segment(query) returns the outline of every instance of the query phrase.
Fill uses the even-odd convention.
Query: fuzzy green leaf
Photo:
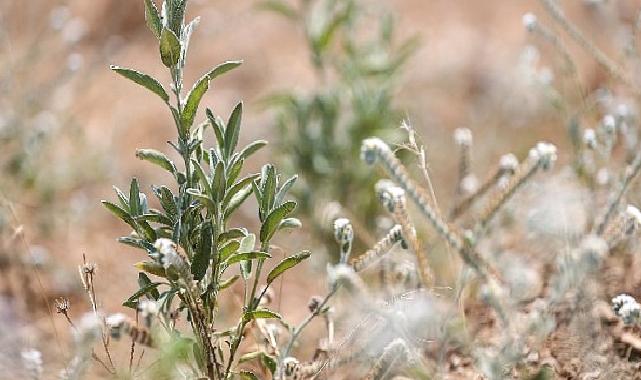
[[[285,182],[281,187],[278,192],[276,196],[275,203],[275,205],[280,205],[283,201],[284,200],[287,193],[295,183],[299,176],[295,175],[294,175]]]
[[[246,320],[259,319],[282,319],[282,317],[277,313],[273,311],[266,309],[257,309],[255,310],[246,312],[243,316]]]
[[[226,61],[218,65],[208,73],[210,80],[212,80],[221,75],[225,74],[225,73],[234,69],[242,64],[244,62],[241,60],[237,60],[233,61]]]
[[[200,103],[202,98],[209,88],[210,77],[209,72],[200,78],[194,85],[188,94],[182,114],[181,127],[182,125],[183,130],[188,131],[192,125]]]
[[[271,255],[265,252],[254,251],[252,252],[242,252],[231,255],[225,262],[228,266],[232,264],[247,260],[264,259],[271,258]]]
[[[144,87],[158,95],[163,101],[168,102],[169,100],[169,96],[162,85],[154,78],[148,75],[135,70],[112,65],[110,69],[126,78],[131,80],[136,83]]]
[[[252,191],[252,187],[247,186],[233,195],[230,199],[228,203],[225,207],[224,216],[225,219],[228,219],[235,210],[251,195]]]
[[[268,144],[268,142],[264,140],[257,140],[249,144],[240,152],[239,156],[239,160],[244,160],[251,156],[254,153],[262,148]]]
[[[191,266],[191,271],[194,277],[194,279],[199,280],[203,278],[209,266],[213,244],[213,232],[212,223],[206,222],[201,230],[200,236],[201,240],[197,250],[194,255]]]
[[[260,206],[260,210],[263,215],[267,215],[273,208],[276,195],[276,176],[274,166],[270,164],[263,165],[262,176],[262,197]]]
[[[226,187],[231,187],[234,183],[238,177],[242,169],[244,162],[244,160],[236,160],[231,167],[228,168],[226,175]]]
[[[234,195],[242,190],[251,184],[253,180],[257,178],[259,174],[251,174],[239,180],[230,187],[226,193],[223,204],[225,208],[229,202]]]
[[[130,185],[130,192],[129,199],[131,217],[132,216],[134,217],[142,214],[142,209],[140,199],[140,192],[138,182],[136,178],[132,178]]]
[[[292,268],[297,265],[301,262],[310,257],[311,253],[308,251],[304,251],[297,254],[286,258],[283,260],[275,267],[271,270],[267,277],[267,285],[271,284],[272,282],[286,271]]]
[[[219,283],[218,288],[219,291],[227,288],[234,284],[240,277],[240,275],[235,275],[229,278],[230,279],[223,280]]]
[[[281,222],[278,229],[280,230],[285,229],[295,229],[303,227],[301,221],[297,218],[286,218],[281,221]]]
[[[211,189],[214,200],[219,201],[223,201],[226,189],[226,184],[224,166],[223,162],[218,162],[215,168],[215,173],[214,177],[212,181],[212,187]]]
[[[148,287],[152,285],[153,284],[152,282],[146,274],[142,272],[138,272],[138,281],[139,287],[140,289]],[[159,291],[154,287],[154,288],[149,290],[147,293],[148,296],[157,301],[160,295]]]
[[[154,248],[152,244],[145,240],[144,239],[127,236],[123,237],[118,238],[118,242],[135,248],[139,248],[145,250],[150,253],[154,251]]]
[[[256,237],[254,234],[249,234],[244,238],[240,241],[240,245],[239,252],[250,252],[254,250],[255,243]],[[245,280],[249,279],[251,277],[252,267],[252,260],[248,260],[240,263],[241,274]]]
[[[229,119],[225,130],[224,141],[224,155],[226,159],[230,158],[237,145],[238,141],[239,134],[242,116],[243,103],[241,102],[236,105]]]
[[[216,117],[210,109],[206,109],[206,114],[207,118],[213,129],[217,140],[218,145],[221,149],[224,145],[224,130],[223,123],[220,118]]]
[[[221,243],[234,239],[238,239],[243,238],[247,236],[247,231],[243,228],[233,228],[229,230],[218,235],[218,242]]]
[[[211,186],[209,177],[205,173],[202,167],[198,161],[192,158],[191,162],[194,169],[195,173],[198,178],[200,183],[208,196],[213,197],[213,192]]]
[[[296,202],[292,201],[288,201],[279,206],[271,212],[261,226],[260,233],[260,241],[263,243],[269,241],[277,230],[282,220],[294,210],[296,206]]]
[[[240,243],[237,241],[230,241],[230,242],[226,244],[221,248],[220,248],[218,253],[219,255],[219,261],[224,261],[228,259],[231,255],[237,252],[240,247]]]
[[[135,229],[135,223],[133,219],[130,214],[119,206],[105,200],[102,200],[101,203],[111,212],[116,216],[128,224]]]
[[[174,174],[175,174],[177,170],[174,163],[163,153],[157,150],[153,149],[136,149],[136,157],[142,160],[150,162]]]
[[[161,30],[160,41],[160,51],[161,59],[163,63],[166,67],[171,68],[175,66],[178,62],[180,58],[181,49],[181,45],[179,39],[173,31],[165,27]]]
[[[147,273],[152,274],[166,279],[166,273],[164,267],[160,264],[156,262],[150,261],[137,262],[139,263],[134,264],[134,267],[138,269]]]
[[[162,24],[158,10],[153,0],[145,0],[145,18],[147,25],[152,32],[156,37],[156,38],[160,38],[162,28]]]
[[[240,378],[243,380],[260,380],[254,373],[249,371],[243,370],[242,369],[239,373]]]
[[[154,290],[157,292],[157,287],[162,284],[160,283],[151,283],[141,288],[132,295],[128,300],[123,303],[123,306],[128,307],[135,308],[137,304],[139,298],[140,298],[146,294],[149,293]]]

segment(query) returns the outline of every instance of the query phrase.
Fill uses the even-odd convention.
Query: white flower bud
[[[471,146],[473,139],[471,130],[467,128],[457,128],[454,132],[454,139],[456,144],[460,146],[467,146],[467,147]]]
[[[523,25],[527,31],[532,32],[536,27],[538,23],[537,17],[532,13],[528,12],[522,16],[522,21]]]
[[[597,140],[596,133],[594,129],[589,128],[584,130],[583,137],[583,141],[585,145],[588,149],[595,149],[597,145]]]

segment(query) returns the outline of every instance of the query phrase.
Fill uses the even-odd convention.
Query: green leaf
[[[192,125],[200,103],[202,98],[209,88],[210,77],[209,72],[200,78],[194,85],[190,91],[187,97],[182,114],[181,127],[186,131],[190,129]]]
[[[154,78],[148,75],[135,70],[112,65],[110,68],[117,73],[130,80],[144,87],[158,95],[163,101],[168,102],[169,100],[169,96],[162,85]]]
[[[262,196],[260,208],[263,215],[267,215],[273,208],[276,194],[276,176],[274,166],[270,164],[263,165],[262,176],[263,174],[262,183]]]
[[[229,287],[235,283],[240,277],[240,275],[234,275],[228,279],[221,281],[218,286],[218,291],[223,290]]]
[[[138,299],[140,298],[149,292],[150,292],[155,289],[157,293],[157,287],[163,283],[151,283],[146,286],[140,289],[131,296],[128,300],[123,303],[123,306],[135,308],[137,304]]]
[[[202,167],[198,161],[194,159],[191,159],[192,166],[194,167],[195,174],[196,174],[204,190],[206,195],[213,197],[213,192],[211,186],[209,177],[205,173]]]
[[[260,241],[264,243],[269,241],[277,230],[282,220],[294,210],[296,206],[296,202],[292,201],[288,201],[279,206],[275,209],[269,214],[264,222],[261,226],[260,233]]]
[[[196,252],[192,260],[191,271],[195,280],[200,280],[204,277],[210,262],[213,244],[213,228],[210,222],[206,221],[200,233],[200,243]]]
[[[191,195],[198,199],[201,203],[211,211],[216,213],[217,206],[207,195],[203,194],[197,189],[190,188],[186,190],[186,192]]]
[[[218,253],[219,255],[219,261],[224,261],[230,257],[233,254],[237,252],[241,244],[237,241],[230,241],[230,242],[226,244],[221,248],[220,248]]]
[[[262,148],[268,144],[268,142],[264,140],[257,140],[249,144],[240,152],[239,156],[239,160],[244,160],[251,156],[254,153]]]
[[[155,194],[156,194],[163,209],[167,214],[169,216],[174,220],[176,220],[178,213],[178,209],[175,200],[174,196],[170,189],[165,186],[161,186],[153,189]]]
[[[229,240],[243,238],[247,236],[247,231],[243,228],[233,228],[229,230],[220,234],[219,233],[218,240],[219,243],[223,243]]]
[[[159,151],[154,149],[136,149],[136,157],[142,160],[150,162],[170,172],[175,175],[177,170],[174,163],[169,159],[166,155]]]
[[[140,201],[140,192],[138,182],[136,178],[132,178],[130,185],[130,193],[129,198],[130,210],[131,216],[137,216],[142,214],[142,209]]]
[[[234,69],[242,64],[244,62],[241,60],[237,60],[233,61],[226,61],[218,65],[208,73],[210,80],[212,80],[221,75],[225,74],[225,73]]]
[[[265,252],[255,251],[251,252],[242,252],[234,254],[228,258],[225,262],[228,266],[238,262],[246,260],[265,259],[271,258],[271,255]]]
[[[260,380],[255,374],[249,371],[243,370],[239,372],[239,375],[242,380]]]
[[[111,212],[116,216],[128,224],[133,228],[136,229],[135,222],[129,213],[123,209],[119,206],[105,200],[102,200],[101,203]]]
[[[114,186],[113,187],[113,188],[116,193],[119,200],[120,204],[124,210],[129,211],[129,204],[128,200],[126,196],[118,187]]]
[[[302,252],[288,257],[283,260],[275,267],[271,270],[267,277],[267,285],[271,284],[272,282],[286,271],[292,268],[297,265],[301,262],[310,257],[311,253],[308,251],[304,251]]]
[[[241,239],[239,251],[242,252],[250,252],[254,250],[255,243],[256,237],[254,234],[248,234],[245,238]],[[245,280],[249,279],[251,275],[252,269],[252,260],[248,260],[240,263],[241,270],[241,274]]]
[[[297,218],[286,218],[281,221],[281,222],[278,229],[280,230],[283,229],[295,229],[303,227],[301,221]]]
[[[145,272],[151,274],[164,278],[166,278],[166,273],[164,267],[160,264],[156,262],[152,261],[142,261],[144,262],[139,262],[133,265],[137,269]]]
[[[269,370],[272,375],[273,376],[276,370],[277,364],[277,362],[275,358],[265,353],[264,354],[261,359],[262,362],[265,367]]]
[[[216,117],[210,109],[206,109],[206,115],[214,131],[217,141],[218,145],[221,149],[224,145],[224,131],[223,124],[220,118]]]
[[[273,311],[266,309],[258,309],[244,313],[244,317],[246,320],[259,319],[282,319],[282,317],[277,313]]]
[[[139,272],[138,275],[138,280],[139,288],[145,288],[151,286],[153,283],[145,273]],[[158,290],[154,287],[154,288],[147,292],[147,295],[157,301],[160,296],[160,294]]]
[[[236,160],[230,168],[228,168],[226,175],[226,187],[231,187],[234,183],[238,177],[242,169],[244,162],[244,160]]]
[[[225,208],[224,215],[224,219],[228,219],[235,210],[251,195],[252,191],[251,187],[247,186],[232,196]]]
[[[144,239],[127,236],[123,237],[118,238],[118,242],[135,248],[139,248],[145,250],[150,253],[154,251],[154,248],[152,244],[145,240]]]
[[[212,193],[214,200],[219,202],[223,200],[225,195],[226,187],[226,182],[225,178],[224,165],[222,162],[218,162],[215,168],[215,174],[212,183]]]
[[[283,201],[287,193],[295,183],[298,178],[298,175],[294,175],[285,182],[281,187],[278,192],[276,196],[275,203],[276,205],[280,205]]]
[[[166,27],[164,27],[161,32],[160,39],[160,51],[161,59],[163,63],[166,67],[171,68],[175,66],[178,62],[180,58],[181,48],[180,42],[178,38],[174,32]]]
[[[223,206],[227,206],[233,196],[244,188],[251,184],[253,180],[257,178],[259,174],[251,174],[239,180],[227,190],[225,197],[223,201]]]
[[[156,38],[160,38],[162,27],[162,22],[161,22],[158,10],[153,0],[145,0],[145,18],[147,25],[152,32],[156,37]]]
[[[148,222],[155,223],[163,224],[169,226],[173,226],[173,223],[174,224],[172,219],[162,214],[157,210],[150,210],[150,213],[147,213],[135,218],[138,219],[143,220]]]
[[[236,105],[229,119],[225,130],[224,141],[224,155],[227,160],[230,158],[237,145],[238,141],[240,127],[241,123],[243,103],[241,102]]]

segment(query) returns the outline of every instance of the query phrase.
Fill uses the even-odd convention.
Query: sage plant
[[[145,0],[145,13],[147,24],[158,42],[160,57],[171,78],[171,95],[159,80],[134,69],[112,66],[113,71],[151,91],[163,101],[169,110],[176,128],[176,140],[168,143],[180,155],[181,163],[175,163],[163,152],[153,149],[137,149],[136,156],[171,173],[175,182],[171,185],[153,185],[150,192],[158,199],[161,209],[152,209],[136,178],[131,181],[128,194],[116,188],[117,202],[102,201],[106,208],[131,227],[132,233],[119,239],[122,243],[141,249],[147,253],[148,259],[137,264],[140,288],[123,305],[136,308],[145,298],[157,302],[161,324],[172,339],[192,343],[194,352],[188,355],[196,364],[194,378],[205,376],[211,379],[228,379],[240,373],[235,364],[247,325],[256,318],[281,318],[278,314],[263,307],[261,301],[271,283],[285,271],[310,256],[307,251],[284,259],[269,272],[263,285],[261,275],[270,257],[270,242],[279,229],[299,227],[298,219],[288,217],[295,210],[296,202],[286,200],[288,191],[295,182],[296,176],[282,182],[273,165],[264,165],[260,173],[242,175],[243,164],[254,153],[267,144],[259,139],[238,150],[243,103],[237,104],[226,122],[207,108],[205,122],[196,123],[199,106],[213,79],[239,66],[241,61],[226,61],[203,74],[185,95],[183,77],[190,38],[200,19],[185,23],[186,0],[165,0],[160,11],[152,0]],[[219,327],[219,301],[222,292],[240,278],[244,284],[244,299],[238,323],[230,327]],[[238,209],[253,193],[258,203],[259,233],[250,233],[249,229],[230,227],[230,221]],[[181,311],[186,311],[192,334],[181,331],[170,321]],[[213,146],[208,146],[202,136],[209,127],[216,137]],[[239,274],[231,274],[233,267],[239,267]]]

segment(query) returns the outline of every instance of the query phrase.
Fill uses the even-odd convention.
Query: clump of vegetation
[[[333,245],[332,232],[328,227],[336,216],[347,216],[353,219],[359,234],[356,243],[359,248],[372,243],[371,233],[375,228],[377,201],[369,190],[375,182],[358,160],[359,142],[372,134],[392,139],[398,138],[398,130],[392,126],[398,125],[403,116],[394,99],[403,69],[417,42],[415,38],[398,42],[395,33],[395,22],[391,14],[378,11],[354,0],[344,1],[327,0],[299,1],[295,6],[280,0],[259,2],[260,6],[281,14],[303,31],[316,81],[314,89],[307,93],[295,92],[283,92],[270,97],[269,102],[277,112],[277,126],[280,132],[278,147],[287,170],[300,175],[299,183],[294,192],[300,204],[300,210],[318,240],[324,243],[329,251]]]
[[[132,180],[127,194],[116,188],[117,202],[102,201],[106,208],[130,226],[133,232],[119,241],[141,249],[148,254],[149,260],[138,263],[140,289],[123,304],[140,310],[144,298],[153,300],[157,307],[156,315],[164,332],[175,344],[179,344],[194,378],[205,376],[211,379],[229,379],[235,375],[252,378],[252,374],[238,369],[239,348],[246,335],[248,325],[258,319],[282,317],[264,306],[264,300],[271,283],[284,272],[308,257],[307,251],[289,257],[271,266],[270,242],[279,230],[298,227],[300,223],[290,216],[297,204],[287,199],[287,194],[296,177],[285,180],[271,164],[264,165],[260,173],[243,175],[243,164],[253,153],[266,145],[266,141],[255,141],[240,150],[238,144],[243,108],[242,102],[234,108],[226,122],[207,108],[205,122],[196,122],[201,99],[215,78],[239,66],[241,61],[227,61],[206,72],[185,95],[183,91],[183,77],[190,38],[198,23],[198,19],[185,23],[186,0],[166,0],[160,13],[152,0],[146,0],[145,7],[147,24],[158,41],[160,58],[170,73],[174,100],[159,81],[142,72],[113,65],[113,71],[153,92],[167,105],[176,127],[177,139],[169,144],[183,159],[179,166],[162,152],[154,149],[138,149],[136,156],[170,172],[175,180],[173,185],[152,186],[152,191],[162,209],[153,209],[136,179]],[[239,278],[244,283],[243,307],[238,309],[238,323],[230,327],[218,326],[222,314],[228,316],[233,312],[220,309],[220,297]],[[254,233],[243,227],[232,227],[233,214],[253,193],[257,201],[260,230]],[[181,332],[174,319],[183,312],[187,314],[192,334]],[[203,133],[211,128],[215,136],[215,145],[208,146]],[[122,324],[121,319],[108,318],[106,323],[113,328]],[[260,275],[272,266],[265,279]],[[272,372],[276,369],[267,361]],[[233,273],[238,266],[240,274]]]

